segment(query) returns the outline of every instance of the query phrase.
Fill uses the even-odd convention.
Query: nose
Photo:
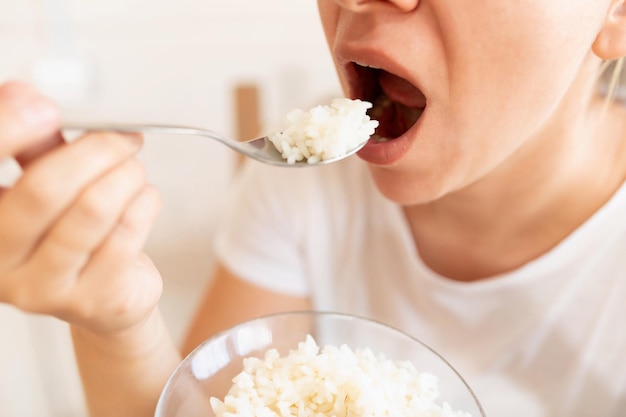
[[[414,10],[419,4],[420,0],[334,0],[342,7],[351,10],[351,11],[364,13],[378,11],[394,11],[409,12]]]

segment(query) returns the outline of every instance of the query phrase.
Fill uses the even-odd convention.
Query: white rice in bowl
[[[307,111],[295,109],[286,114],[286,122],[287,126],[284,130],[273,133],[267,136],[288,163],[293,163],[305,160],[309,163],[314,163],[342,156],[366,142],[373,133],[378,125],[378,121],[370,119],[366,111],[373,106],[370,102],[345,98],[336,98],[331,101],[330,105],[319,105]]]
[[[376,355],[369,349],[351,350],[346,344],[338,347],[329,345],[320,348],[311,336],[307,336],[306,340],[298,344],[298,348],[281,357],[275,349],[267,351],[264,358],[245,357],[243,364],[244,368],[233,380],[233,384],[223,400],[214,397],[209,400],[216,417],[472,417],[469,413],[453,410],[447,403],[439,401],[438,380],[434,375],[417,371],[412,363],[388,360],[382,355]]]

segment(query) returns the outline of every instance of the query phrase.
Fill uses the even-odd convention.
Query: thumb
[[[16,156],[42,146],[49,147],[50,140],[58,141],[57,134],[60,124],[60,112],[57,106],[49,99],[45,97],[32,87],[24,83],[13,81],[0,85],[0,159]]]

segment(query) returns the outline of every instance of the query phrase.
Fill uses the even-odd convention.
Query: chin
[[[387,167],[375,166],[370,165],[369,170],[373,180],[378,190],[386,199],[403,206],[419,205],[431,202],[441,197],[445,194],[442,187],[437,185],[436,180],[432,176],[425,173],[420,174],[394,170]]]

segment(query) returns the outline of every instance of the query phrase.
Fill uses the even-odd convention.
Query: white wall
[[[261,86],[262,123],[268,130],[279,124],[284,114],[293,107],[308,107],[340,92],[323,38],[314,0],[177,0],[0,0],[0,82],[15,77],[33,82],[61,103],[66,119],[88,119],[193,124],[234,136],[232,90],[238,82],[255,82]],[[141,156],[147,165],[149,179],[162,189],[164,208],[146,249],[161,270],[165,283],[162,307],[175,337],[180,339],[187,318],[213,266],[210,239],[221,200],[233,171],[233,155],[226,147],[206,140],[171,137],[150,137]],[[80,416],[84,411],[66,327],[55,320],[29,316],[0,304],[0,415],[13,417]]]

